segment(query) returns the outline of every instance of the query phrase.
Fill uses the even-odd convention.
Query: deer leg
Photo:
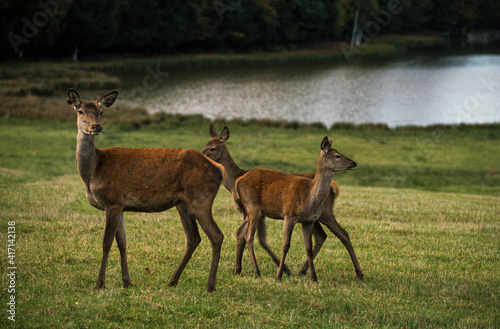
[[[242,259],[244,250],[246,243],[246,238],[245,238],[247,227],[248,221],[245,217],[245,219],[236,232],[236,240],[237,238],[236,247],[236,259],[234,268],[232,272],[234,274],[240,274],[242,269]]]
[[[197,218],[200,225],[210,241],[212,248],[212,259],[210,272],[206,291],[211,292],[215,290],[216,277],[217,273],[218,264],[220,259],[221,250],[224,237],[222,232],[217,225],[212,217],[211,206],[200,211],[195,212],[195,217]]]
[[[114,239],[117,232],[118,227],[122,214],[123,208],[119,206],[113,206],[106,209],[106,223],[104,235],[103,240],[103,255],[102,259],[99,273],[96,285],[94,290],[98,290],[105,287],[105,277],[107,262],[110,250]]]
[[[266,223],[264,219],[260,221],[257,228],[259,244],[266,250],[273,260],[276,265],[279,266],[280,264],[280,260],[277,255],[273,252],[267,243]],[[291,274],[291,270],[285,264],[283,269],[286,274],[289,275]]]
[[[186,266],[195,250],[201,241],[201,239],[195,218],[191,215],[188,209],[185,205],[179,205],[176,207],[180,216],[182,225],[184,231],[185,237],[185,250],[180,262],[170,279],[167,286],[176,286],[181,275],[185,267]]]
[[[314,228],[314,223],[302,223],[302,230],[305,248],[308,259],[309,268],[310,268],[311,277],[311,281],[316,282],[317,282],[317,277],[314,266],[313,261],[314,257],[312,245],[312,240],[311,236]]]
[[[327,234],[326,233],[319,222],[320,221],[316,221],[314,224],[313,232],[312,233],[314,237],[313,259],[316,257],[327,238]],[[309,268],[309,263],[307,259],[299,272],[299,275],[305,275],[307,272]]]
[[[131,286],[129,273],[128,268],[126,248],[126,237],[124,219],[123,213],[122,211],[120,220],[116,234],[116,239],[120,253],[121,258],[122,276],[123,288],[127,288]]]
[[[357,277],[360,280],[362,280],[364,276],[363,272],[360,266],[355,252],[350,239],[348,232],[340,226],[336,220],[334,215],[326,217],[320,218],[321,223],[328,227],[332,233],[334,233],[337,238],[339,238],[348,251],[356,271]]]
[[[294,225],[296,224],[292,221],[294,220],[288,220],[286,217],[284,220],[284,239],[283,246],[282,255],[279,268],[276,276],[276,280],[281,280],[283,274],[286,255],[290,247],[291,238],[293,231]]]
[[[257,264],[254,251],[254,237],[256,229],[256,224],[255,222],[260,220],[263,215],[264,214],[254,214],[250,215],[249,213],[248,220],[248,221],[246,233],[246,241],[251,261],[253,266],[255,278],[256,276],[257,278],[261,276],[260,271]]]

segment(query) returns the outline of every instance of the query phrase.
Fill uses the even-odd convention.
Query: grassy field
[[[0,239],[4,248],[0,255],[2,289],[0,295],[2,309],[0,327],[83,328],[219,328],[498,328],[500,321],[499,293],[500,285],[499,267],[500,151],[498,127],[437,127],[430,129],[369,130],[365,129],[338,129],[330,131],[315,127],[286,128],[270,125],[231,123],[228,146],[236,162],[243,168],[264,167],[293,172],[314,172],[321,139],[328,134],[337,149],[359,164],[354,171],[338,173],[335,178],[341,185],[341,194],[335,209],[338,221],[349,232],[366,278],[358,282],[346,249],[331,233],[315,262],[319,284],[296,274],[305,259],[300,227],[296,227],[287,261],[293,272],[278,283],[274,279],[277,269],[262,248],[255,247],[263,277],[255,280],[249,258],[245,252],[242,275],[231,275],[235,254],[235,231],[242,219],[234,209],[228,192],[221,189],[214,205],[214,216],[225,236],[215,293],[205,293],[211,252],[207,237],[202,232],[202,241],[175,288],[165,286],[184,250],[184,237],[176,210],[153,214],[127,213],[125,217],[132,288],[122,290],[118,249],[113,247],[108,266],[106,290],[93,292],[100,261],[105,214],[87,205],[83,185],[75,169],[76,124],[69,121],[42,121],[8,118],[4,115],[0,120]],[[144,117],[136,123],[122,122],[112,112],[103,117],[104,132],[96,138],[98,146],[177,147],[200,149],[208,139],[208,124],[200,118],[153,118]],[[7,304],[10,297],[8,271],[7,240],[8,222],[15,222],[16,322],[8,321]],[[279,253],[282,243],[282,222],[267,219],[269,244]],[[62,107],[71,113],[71,109],[61,101]]]

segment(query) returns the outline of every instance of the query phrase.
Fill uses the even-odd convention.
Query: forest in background
[[[323,42],[350,40],[354,31],[377,34],[386,32],[399,33],[422,31],[446,31],[451,27],[464,27],[484,30],[500,28],[500,2],[496,0],[296,0],[87,0],[4,0],[0,2],[1,24],[0,59],[27,58],[86,58],[107,55],[150,55],[182,53],[219,52],[275,51],[283,49],[293,49]]]

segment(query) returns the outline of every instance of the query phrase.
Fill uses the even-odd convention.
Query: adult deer
[[[298,176],[268,169],[253,169],[237,179],[235,187],[238,199],[245,211],[249,223],[241,224],[247,226],[245,236],[255,276],[260,278],[260,272],[255,257],[253,246],[253,241],[256,228],[258,224],[265,216],[276,219],[284,219],[284,238],[282,255],[276,279],[280,280],[283,274],[286,255],[290,246],[291,237],[295,224],[301,223],[305,247],[312,281],[316,283],[317,277],[313,262],[314,257],[311,237],[314,225],[323,212],[324,204],[330,192],[332,179],[335,171],[356,168],[356,163],[331,147],[331,143],[326,136],[321,143],[321,149],[317,165],[317,169],[313,179]]]
[[[201,240],[196,220],[210,240],[212,248],[212,261],[206,290],[210,292],[215,289],[216,275],[223,239],[223,235],[212,217],[212,203],[226,174],[223,167],[195,150],[166,148],[144,149],[113,147],[99,149],[95,148],[95,136],[102,132],[101,119],[102,112],[115,102],[118,92],[114,91],[95,101],[81,101],[79,95],[73,88],[67,92],[67,101],[76,111],[78,128],[76,154],[76,166],[86,189],[86,196],[89,203],[96,208],[105,211],[106,221],[103,243],[103,255],[95,290],[104,288],[106,268],[109,252],[115,237],[120,251],[123,287],[131,286],[127,263],[125,227],[123,211],[146,212],[160,212],[175,206],[180,216],[185,236],[185,251],[178,266],[168,282],[169,286],[176,286],[184,269]]]
[[[333,210],[334,203],[339,194],[338,184],[333,180],[330,185],[330,190],[324,203],[322,212],[317,222],[314,223],[313,232],[314,238],[313,258],[317,255],[326,239],[327,236],[320,223],[326,226],[343,244],[348,251],[354,266],[358,279],[362,279],[364,275],[358,261],[348,233],[336,220]],[[236,180],[248,172],[238,167],[232,158],[225,143],[230,137],[228,126],[224,127],[219,137],[212,124],[210,126],[210,132],[211,140],[204,145],[202,153],[206,155],[213,160],[223,165],[227,172],[227,178],[223,185],[233,195],[233,200],[237,200],[235,185]],[[237,232],[237,251],[236,261],[233,273],[238,274],[241,272],[241,265],[243,253],[246,242],[245,235],[247,222],[245,217],[245,225],[241,225]],[[258,241],[271,256],[274,262],[279,266],[280,260],[272,251],[268,245],[266,239],[266,227],[264,219],[258,221],[257,230]],[[298,274],[305,275],[309,267],[308,261],[306,261]],[[310,173],[295,175],[313,179],[316,174]],[[284,269],[285,273],[289,274],[290,270],[284,264]],[[237,203],[236,208],[242,208]]]

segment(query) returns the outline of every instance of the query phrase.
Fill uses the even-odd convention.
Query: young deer
[[[315,242],[313,250],[313,258],[317,255],[327,237],[327,236],[320,223],[324,225],[339,238],[348,251],[354,266],[358,279],[363,279],[363,273],[354,250],[352,246],[348,232],[340,226],[336,220],[333,210],[334,203],[339,194],[338,184],[333,180],[330,185],[330,190],[324,203],[322,212],[317,222],[314,223],[313,234],[315,238]],[[235,180],[247,173],[247,171],[239,168],[230,155],[225,142],[230,138],[229,129],[224,127],[219,138],[213,126],[210,124],[210,134],[212,138],[203,148],[203,153],[213,160],[223,165],[226,169],[228,176],[223,186],[232,194],[234,200],[236,200]],[[247,222],[245,217],[245,225],[241,225],[237,232],[237,254],[235,266],[233,273],[238,274],[241,272],[241,263],[244,249],[246,242],[245,235]],[[258,237],[258,241],[271,256],[276,264],[279,266],[280,260],[272,251],[267,244],[266,237],[266,226],[264,220],[260,220],[257,227]],[[306,261],[298,274],[305,275],[309,267],[308,261]],[[295,175],[313,179],[316,174],[310,173],[305,174],[293,174]],[[289,274],[290,270],[284,265],[284,272]]]
[[[216,275],[223,239],[223,234],[212,217],[212,204],[218,192],[219,187],[226,175],[224,168],[195,150],[162,148],[150,149],[140,149],[116,147],[97,149],[94,142],[95,136],[102,132],[101,119],[102,112],[113,104],[118,94],[116,90],[95,101],[81,101],[79,94],[73,89],[69,89],[67,102],[76,110],[78,128],[76,154],[76,166],[86,189],[86,196],[89,203],[98,209],[106,211],[106,222],[103,241],[103,256],[95,289],[104,288],[106,267],[109,253],[115,236],[121,256],[122,278],[124,288],[131,285],[128,271],[126,251],[126,238],[123,211],[144,212],[160,212],[175,206],[180,216],[185,235],[185,251],[178,266],[168,282],[169,287],[176,285],[185,267],[201,240],[196,221],[198,222],[210,240],[212,247],[212,262],[206,290],[210,292],[215,289]]]
[[[321,143],[321,150],[317,164],[317,169],[313,179],[302,177],[268,169],[253,169],[236,180],[236,190],[237,196],[248,218],[248,223],[243,223],[242,226],[247,225],[245,236],[255,276],[259,278],[260,272],[255,257],[253,246],[253,241],[256,227],[265,216],[276,219],[284,219],[284,238],[282,255],[276,279],[280,280],[283,274],[286,255],[289,249],[294,225],[301,222],[305,247],[312,281],[316,283],[317,277],[313,263],[314,256],[311,237],[314,225],[322,213],[325,201],[330,193],[331,182],[335,171],[356,168],[356,163],[330,147],[331,143],[326,136]]]

